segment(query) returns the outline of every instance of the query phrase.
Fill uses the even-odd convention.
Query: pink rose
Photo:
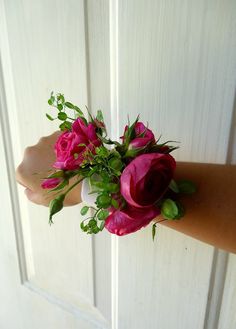
[[[62,180],[60,179],[62,178],[47,178],[46,180],[45,178],[41,184],[41,187],[44,189],[50,189],[54,188],[60,184]]]
[[[176,165],[174,158],[170,154],[149,153],[140,155],[130,162],[123,172],[120,178],[120,190],[122,195],[129,205],[139,208],[147,208],[154,205],[163,195],[167,189],[173,176]]]
[[[149,153],[140,155],[130,162],[123,172],[120,179],[120,191],[127,203],[125,208],[117,210],[113,208],[110,209],[111,214],[107,217],[105,225],[106,229],[110,232],[117,235],[125,235],[136,231],[149,224],[154,218],[160,214],[160,209],[155,204],[163,195],[167,189],[173,176],[176,165],[174,158],[170,154]]]
[[[80,137],[81,138],[83,139],[91,142],[97,140],[98,138],[96,134],[96,127],[91,123],[90,122],[87,126],[85,123],[82,118],[78,118],[73,124],[72,127],[72,131],[76,132]]]
[[[60,135],[54,147],[56,155],[56,162],[54,163],[54,167],[59,169],[68,170],[73,170],[78,169],[80,165],[84,159],[84,154],[88,149],[94,153],[97,146],[101,145],[101,142],[98,138],[96,134],[96,130],[95,126],[90,122],[87,126],[85,123],[80,117],[72,124],[72,131],[66,131]],[[83,143],[85,145],[79,145]]]
[[[160,214],[160,210],[155,206],[147,208],[135,208],[128,205],[125,209],[119,210],[115,210],[107,217],[105,225],[106,228],[109,232],[120,236],[135,232],[143,227],[147,226],[156,216]]]
[[[137,148],[141,148],[146,146],[150,143],[155,142],[155,137],[151,130],[146,127],[142,122],[137,122],[135,125],[134,129],[135,133],[135,137],[133,138],[129,144],[129,149]],[[128,126],[125,127],[124,135],[122,138],[125,143],[125,134],[128,128]]]

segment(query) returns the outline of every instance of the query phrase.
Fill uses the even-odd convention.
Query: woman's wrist
[[[181,200],[186,210],[185,216],[179,220],[170,220],[162,222],[162,224],[198,239],[221,248],[234,252],[236,252],[236,197],[236,166],[230,165],[205,164],[199,163],[185,163],[179,162],[177,165],[176,175],[175,180],[182,179],[182,178],[192,180],[197,186],[197,192],[189,196],[182,197]]]

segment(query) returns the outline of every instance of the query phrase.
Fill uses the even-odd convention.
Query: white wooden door
[[[228,254],[191,238],[163,227],[158,229],[156,242],[152,242],[150,228],[122,238],[111,237],[105,232],[93,238],[82,234],[79,227],[80,218],[78,206],[66,209],[58,216],[55,225],[49,228],[47,209],[28,203],[14,182],[14,166],[20,161],[24,147],[35,143],[40,136],[50,133],[54,128],[45,118],[48,94],[53,90],[64,93],[67,98],[81,106],[88,105],[93,111],[102,107],[113,138],[120,138],[128,113],[132,120],[139,114],[157,134],[162,133],[164,139],[181,140],[181,149],[175,153],[178,160],[222,163],[236,162],[236,118],[233,110],[236,76],[236,2],[232,0],[176,0],[172,1],[158,0],[46,0],[0,0],[0,49],[1,53],[0,94],[1,134],[0,151],[2,178],[0,188],[2,208],[0,220],[0,290],[2,301],[0,316],[0,328],[7,329],[101,328],[124,329],[234,329],[236,325],[235,309],[236,305],[236,256]]]

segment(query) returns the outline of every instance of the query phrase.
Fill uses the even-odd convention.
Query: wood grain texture
[[[120,99],[120,110],[122,114],[121,125],[125,124],[127,112],[133,111],[133,120],[138,112],[145,117],[145,119],[156,132],[163,135],[163,139],[169,138],[180,141],[182,146],[177,153],[178,159],[185,161],[224,162],[226,157],[233,105],[236,67],[235,60],[235,1],[208,1],[119,1],[119,57],[120,83],[119,87]]]
[[[225,283],[221,309],[219,321],[218,329],[234,329],[236,326],[236,315],[235,311],[236,307],[236,285],[235,281],[236,275],[236,255],[231,254],[229,257]]]
[[[96,1],[85,1],[85,12],[87,23],[86,39],[87,41],[87,56],[88,78],[88,93],[89,97],[88,101],[88,105],[91,109],[91,111],[95,116],[97,109],[102,109],[104,117],[108,130],[111,124],[110,107],[110,82],[109,59],[109,0],[104,0]],[[103,313],[107,320],[111,323],[111,310],[112,306],[111,299],[111,240],[110,235],[106,232],[102,232],[102,234],[96,235],[93,238],[94,253],[95,285],[95,302],[97,307]]]
[[[234,98],[236,55],[234,32],[236,7],[233,1],[222,2],[216,1],[119,1],[118,16],[118,81],[120,136],[128,113],[133,121],[138,113],[156,133],[163,133],[163,140],[169,139],[181,141],[181,147],[176,154],[177,160],[222,163],[226,163]],[[213,248],[161,227],[158,231],[158,241],[153,246],[150,239],[151,232],[145,231],[138,233],[135,238],[129,236],[119,240],[119,297],[118,318],[119,328],[188,328],[204,328],[205,319],[212,278]]]
[[[76,103],[82,107],[88,103],[87,90],[86,39],[84,13],[84,1],[52,1],[32,2],[27,0],[11,2],[5,1],[5,12],[7,27],[11,68],[13,73],[14,95],[9,93],[7,97],[14,97],[16,105],[14,109],[8,108],[9,118],[16,123],[18,129],[12,132],[13,149],[18,154],[22,152],[25,146],[34,144],[39,138],[55,129],[55,125],[50,126],[44,115],[48,108],[47,100],[51,90],[64,93],[68,100]],[[71,318],[73,322],[69,327],[74,328],[81,323],[82,328],[106,328],[106,321],[98,310],[94,308],[95,290],[94,268],[92,244],[91,238],[83,234],[80,229],[80,207],[67,208],[54,220],[58,223],[51,227],[47,223],[48,209],[27,203],[25,197],[22,205],[21,221],[23,227],[27,227],[27,232],[31,241],[31,270],[27,272],[30,282],[26,285],[33,292],[48,300],[55,307],[59,306],[72,314]],[[5,83],[8,90],[8,79]],[[82,321],[77,323],[76,317]],[[42,327],[48,328],[48,324]],[[18,144],[13,143],[16,139]],[[59,325],[49,327],[60,327]]]

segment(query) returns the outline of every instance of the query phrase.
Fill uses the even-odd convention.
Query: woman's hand
[[[46,178],[52,171],[52,166],[55,160],[54,145],[57,139],[61,132],[56,132],[51,135],[41,138],[37,144],[26,148],[24,154],[23,160],[16,170],[16,178],[18,182],[26,188],[25,193],[28,199],[34,203],[41,205],[48,206],[50,201],[55,198],[55,194],[46,190],[41,188],[42,179]],[[81,202],[81,184],[78,184],[66,197],[64,202],[64,206],[69,206],[77,204]],[[69,186],[75,182],[75,179],[71,179]]]

